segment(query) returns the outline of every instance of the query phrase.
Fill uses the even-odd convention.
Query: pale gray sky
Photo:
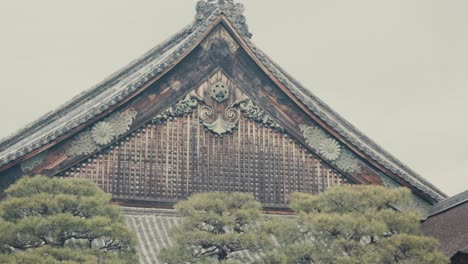
[[[254,35],[253,41],[289,72],[356,126],[401,160],[451,196],[468,188],[468,0],[293,0],[283,1],[243,0],[249,26]],[[0,118],[2,122],[0,137],[6,136],[90,87],[193,21],[195,1],[189,0],[40,0],[0,0]]]

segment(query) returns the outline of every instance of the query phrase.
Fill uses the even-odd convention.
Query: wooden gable
[[[221,191],[226,192],[251,192],[266,206],[284,206],[291,192],[319,193],[332,186],[344,184],[349,181],[290,136],[279,124],[253,103],[243,90],[227,77],[221,70],[216,70],[214,74],[189,93],[185,98],[151,120],[130,135],[88,159],[59,174],[59,176],[85,178],[91,179],[107,192],[112,193],[115,199],[131,201],[175,202],[197,192]],[[81,152],[85,143],[78,137],[76,150]],[[213,93],[217,87],[224,87],[217,93]]]

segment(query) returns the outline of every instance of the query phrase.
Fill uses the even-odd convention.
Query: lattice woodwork
[[[231,133],[220,137],[204,128],[198,118],[199,108],[183,117],[169,119],[158,124],[149,124],[122,141],[80,164],[74,166],[60,175],[68,177],[87,178],[95,182],[104,190],[117,198],[158,201],[177,201],[197,192],[207,192],[214,191],[233,192],[237,191],[253,193],[264,205],[278,206],[286,204],[288,195],[293,192],[319,193],[331,186],[344,184],[345,180],[300,145],[285,134],[241,116],[237,128]]]

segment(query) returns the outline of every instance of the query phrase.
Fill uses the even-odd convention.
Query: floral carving
[[[241,98],[237,100],[223,111],[215,111],[214,107],[206,104],[206,102],[194,91],[185,97],[185,99],[170,107],[153,118],[152,122],[156,123],[164,121],[172,117],[176,117],[191,113],[202,103],[200,107],[199,118],[203,125],[209,130],[219,135],[225,134],[233,131],[237,125],[240,117],[241,111],[245,117],[263,125],[268,126],[279,131],[285,131],[282,127],[258,107],[254,105],[252,101],[245,95],[241,96]],[[217,103],[221,103],[229,99],[231,88],[222,82],[218,82],[211,86],[210,95]]]
[[[244,97],[239,103],[241,111],[244,115],[246,117],[253,120],[254,121],[270,127],[279,131],[284,131],[283,127],[281,126],[275,121],[270,117],[262,110],[258,107],[254,105],[252,101],[248,98]]]
[[[185,99],[177,103],[176,105],[172,106],[166,110],[162,113],[153,118],[152,122],[155,123],[161,122],[166,120],[171,117],[183,116],[183,115],[191,113],[197,108],[198,104],[198,103],[203,101],[203,99],[198,96],[195,92],[192,92],[186,96]]]
[[[341,153],[341,147],[339,143],[335,140],[330,138],[327,138],[320,143],[318,150],[321,155],[326,159],[332,161],[337,160]]]
[[[132,110],[127,110],[129,111],[120,112],[113,115],[112,115],[106,119],[104,121],[112,125],[113,128],[116,135],[121,135],[127,132],[130,128],[131,124],[132,124],[134,119],[136,118],[137,112]]]
[[[304,137],[307,144],[318,152],[317,153],[325,159],[330,161],[339,169],[347,173],[361,173],[362,169],[359,160],[354,156],[352,152],[342,147],[339,142],[334,139],[330,137],[322,130],[318,127],[312,126],[300,125],[300,129]]]
[[[91,135],[90,131],[87,131],[80,133],[72,142],[70,146],[67,151],[68,155],[72,156],[85,155],[91,154],[99,149],[99,145],[95,144]]]
[[[21,163],[20,166],[24,174],[31,171],[37,166],[43,162],[48,153],[49,152],[45,151]]]
[[[111,125],[106,122],[99,122],[92,128],[91,133],[94,142],[98,144],[99,145],[106,145],[112,142],[113,139],[115,138],[116,134],[112,125]]]
[[[302,132],[307,144],[317,150],[319,149],[321,142],[327,139],[328,138],[326,134],[320,128],[303,125],[300,126],[301,132]]]
[[[115,138],[124,134],[129,131],[132,124],[137,114],[136,110],[129,109],[123,112],[117,112],[100,122],[94,125],[93,129],[88,129],[82,132],[75,137],[67,150],[67,154],[70,156],[88,155],[98,150],[103,146],[110,144]]]
[[[342,153],[338,159],[334,161],[334,164],[341,170],[348,173],[358,173],[362,172],[362,169],[360,165],[359,166],[359,161],[355,158],[351,152],[345,149],[342,152]]]

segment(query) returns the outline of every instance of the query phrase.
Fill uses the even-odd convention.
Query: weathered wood
[[[157,139],[144,142],[146,138],[141,130],[124,142],[122,147],[103,152],[93,157],[86,163],[77,165],[58,175],[65,177],[73,177],[88,178],[98,183],[102,189],[107,190],[111,189],[110,184],[116,182],[113,187],[121,191],[113,192],[114,197],[124,199],[150,199],[156,201],[175,201],[186,197],[194,192],[213,191],[224,191],[228,192],[239,191],[254,193],[265,205],[286,205],[289,193],[304,190],[297,184],[298,180],[305,183],[309,189],[316,190],[315,175],[297,170],[296,167],[306,167],[318,160],[310,156],[302,160],[292,160],[288,156],[305,156],[308,151],[296,142],[291,142],[280,133],[269,128],[261,126],[252,121],[243,119],[244,127],[250,127],[251,133],[243,134],[234,134],[216,138],[211,132],[204,129],[200,130],[200,135],[193,133],[189,138],[160,132],[169,131],[176,132],[181,122],[192,122],[198,118],[196,112],[191,115],[144,128],[151,134],[161,134]],[[185,145],[199,137],[208,139],[202,144],[201,149],[210,149],[205,154],[203,159],[196,159],[187,169],[193,172],[188,176],[183,170],[177,169],[186,165],[186,161],[176,154],[177,146]],[[164,167],[164,183],[159,190],[148,193],[143,187],[145,182],[155,182],[160,175],[146,173],[141,169],[152,163]],[[323,177],[324,187],[345,184],[344,180],[331,168],[323,163],[319,168],[324,171]],[[257,141],[256,134],[252,133],[254,129],[271,136],[265,139],[265,145],[270,148],[266,151],[262,151],[250,143]],[[261,159],[264,155],[276,160],[276,167],[265,172],[259,169],[270,161]],[[236,153],[240,147],[238,141],[247,148],[242,149],[240,165],[245,168],[237,175],[238,166]],[[140,159],[134,153],[151,153],[152,160]],[[118,161],[111,162],[109,166],[101,166],[105,161],[110,162],[114,156],[128,166],[119,166]],[[192,186],[196,186],[198,178],[204,178],[203,182],[195,190]],[[166,154],[161,158],[156,158],[156,152],[162,152]],[[274,178],[269,188],[261,183],[270,181]],[[332,174],[338,180],[332,181],[327,180]],[[272,189],[277,191],[276,195],[271,195]],[[198,166],[207,162],[208,171],[205,166]],[[236,174],[228,173],[235,170]],[[199,167],[204,168],[198,172]],[[286,147],[277,148],[281,145]],[[118,168],[113,170],[107,168]]]

